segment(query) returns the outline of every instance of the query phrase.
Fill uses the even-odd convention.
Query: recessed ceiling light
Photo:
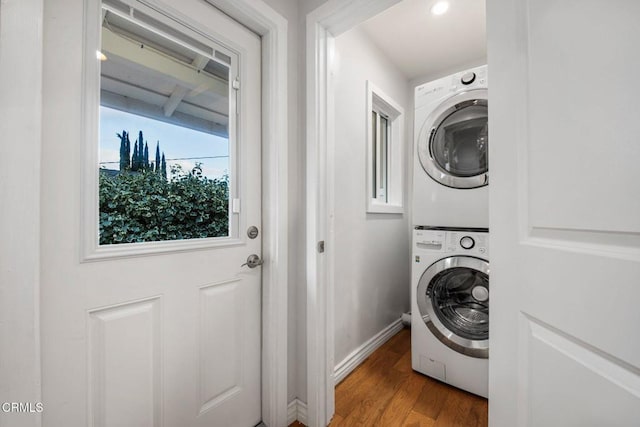
[[[437,1],[431,8],[431,13],[435,15],[441,15],[447,12],[447,11],[449,7],[449,2],[447,1]]]

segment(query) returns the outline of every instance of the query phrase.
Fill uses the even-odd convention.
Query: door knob
[[[246,263],[242,263],[241,267],[245,266],[245,265],[252,269],[260,265],[262,265],[263,262],[257,254],[251,254],[247,259]]]

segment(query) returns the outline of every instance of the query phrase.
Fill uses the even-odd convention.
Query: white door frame
[[[262,37],[262,112],[263,116],[262,147],[262,199],[263,257],[265,261],[262,272],[262,418],[266,426],[275,427],[287,425],[288,398],[287,394],[288,344],[288,214],[288,129],[287,20],[261,0],[206,0]]]
[[[307,317],[306,321],[307,345],[307,421],[308,427],[325,427],[333,416],[335,408],[334,395],[335,388],[334,367],[334,340],[335,336],[333,308],[334,282],[333,277],[334,266],[333,251],[334,244],[333,225],[334,134],[333,113],[334,89],[331,78],[331,71],[335,37],[392,6],[402,0],[330,0],[306,16],[306,151],[306,189],[307,253],[306,257],[307,273]],[[326,256],[319,249],[319,244],[324,241]]]
[[[40,311],[40,167],[42,108],[43,35],[42,30],[44,0],[10,0],[0,3],[0,49],[2,56],[0,67],[0,133],[4,136],[0,152],[0,199],[3,206],[0,216],[0,315],[0,402],[41,402]],[[41,414],[17,414],[13,416],[0,412],[0,418],[16,425],[33,427],[41,425]],[[21,141],[20,144],[9,144],[4,141]]]
[[[1,18],[3,63],[10,66],[0,68],[2,98],[0,107],[5,119],[0,127],[7,138],[19,140],[23,143],[4,146],[0,158],[0,194],[7,207],[3,209],[2,228],[4,238],[0,240],[0,295],[0,347],[12,350],[1,354],[0,362],[0,402],[37,402],[41,400],[39,293],[40,289],[40,175],[39,160],[40,156],[42,99],[41,94],[42,54],[24,56],[25,46],[34,52],[42,51],[43,0],[3,0]],[[287,182],[288,177],[287,34],[287,21],[264,2],[253,0],[206,0],[243,24],[262,37],[262,109],[263,113],[262,160],[263,257],[265,261],[262,272],[262,419],[267,426],[276,427],[287,425],[287,329],[288,253],[288,205]],[[40,416],[23,417],[22,425],[41,426]]]

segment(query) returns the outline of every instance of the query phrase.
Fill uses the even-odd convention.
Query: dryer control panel
[[[414,92],[415,109],[438,102],[442,99],[448,97],[457,92],[488,87],[488,80],[487,65],[477,67],[459,72],[415,87]]]

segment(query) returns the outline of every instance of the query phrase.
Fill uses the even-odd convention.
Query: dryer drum
[[[454,188],[467,189],[481,187],[488,184],[488,102],[486,89],[475,89],[456,94],[442,102],[426,119],[419,134],[417,142],[418,158],[423,169],[431,178],[442,185]]]
[[[439,125],[432,132],[429,144],[433,159],[438,167],[443,171],[457,177],[470,177],[485,174],[488,170],[488,162],[487,158],[488,146],[488,110],[486,100],[481,100],[461,107],[451,112],[439,121]]]

